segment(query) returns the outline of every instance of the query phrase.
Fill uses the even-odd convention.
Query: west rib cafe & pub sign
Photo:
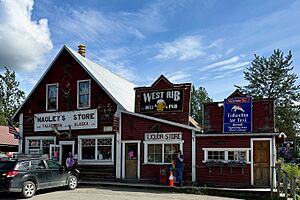
[[[141,93],[140,108],[140,112],[178,112],[182,111],[183,107],[183,89],[167,89],[163,90],[159,90],[143,92]]]
[[[252,132],[252,98],[250,97],[240,97],[236,98],[229,98],[224,100],[224,117],[223,132],[226,133],[245,133]]]

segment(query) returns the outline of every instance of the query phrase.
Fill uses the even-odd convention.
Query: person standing
[[[175,179],[178,184],[179,182],[180,187],[183,183],[183,167],[184,169],[183,162],[183,154],[182,156],[181,151],[180,149],[177,153],[177,157],[175,159],[175,166],[176,170],[175,175],[176,179]]]
[[[66,160],[66,165],[67,169],[72,169],[74,164],[74,161],[73,156],[71,152],[69,152],[69,155]]]

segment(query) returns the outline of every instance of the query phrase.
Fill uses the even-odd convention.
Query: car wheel
[[[73,190],[77,187],[78,181],[77,177],[73,175],[70,175],[68,179],[68,187],[67,185],[68,189]]]
[[[27,181],[23,183],[22,192],[21,191],[21,196],[25,198],[31,198],[33,195],[34,197],[34,195],[36,191],[36,187],[35,183],[34,183],[31,181]]]

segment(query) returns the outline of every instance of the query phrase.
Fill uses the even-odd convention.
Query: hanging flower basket
[[[246,162],[244,161],[228,161],[227,166],[230,167],[245,167],[246,166]]]
[[[225,166],[225,162],[221,160],[210,160],[206,161],[205,165],[208,167],[221,167]]]

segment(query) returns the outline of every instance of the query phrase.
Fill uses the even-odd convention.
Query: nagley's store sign
[[[182,111],[183,97],[183,89],[171,89],[169,90],[160,90],[144,92],[141,92],[140,108],[140,112],[156,112],[177,111]]]
[[[97,128],[97,110],[95,109],[91,109],[89,110],[74,111],[66,112],[45,113],[35,114],[34,117],[34,131],[52,131],[54,126],[57,126],[58,130],[68,130],[70,125],[72,130],[81,129],[93,129]]]
[[[181,140],[182,138],[182,133],[180,132],[170,132],[166,133],[145,133],[145,141],[168,141]]]

